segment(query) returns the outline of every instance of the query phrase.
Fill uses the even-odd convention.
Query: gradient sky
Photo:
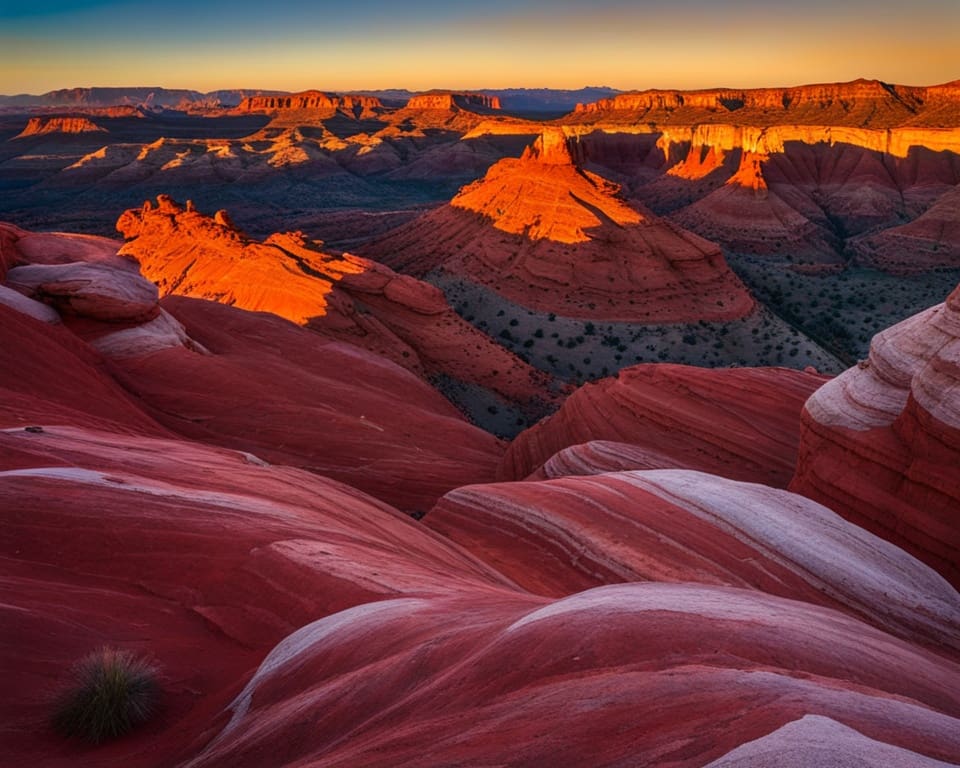
[[[875,78],[898,84],[925,85],[960,79],[960,0],[731,0],[678,0],[573,2],[569,0],[485,0],[481,2],[410,0],[339,0],[334,3],[299,0],[262,0],[254,5],[234,0],[165,0],[146,2],[103,0],[0,0],[0,94],[39,93],[61,87],[146,85],[206,91],[221,88],[323,89],[327,90],[538,87],[575,88],[587,85],[607,85],[622,89],[784,85]]]

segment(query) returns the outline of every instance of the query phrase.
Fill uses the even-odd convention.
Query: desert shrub
[[[54,728],[65,736],[82,738],[95,744],[117,737],[148,721],[157,710],[160,693],[157,668],[152,664],[128,651],[105,647],[86,656],[73,667],[71,686],[60,696],[53,720]]]

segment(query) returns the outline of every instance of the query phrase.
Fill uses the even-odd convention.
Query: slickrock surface
[[[119,380],[141,399],[158,422],[191,439],[255,453],[270,462],[296,466],[349,483],[406,510],[424,510],[450,488],[491,479],[503,450],[497,438],[469,424],[445,398],[411,372],[360,348],[320,336],[274,316],[247,312],[203,300],[169,297],[162,304],[185,328],[188,335],[211,354],[178,347],[136,357],[127,355],[116,361]]]
[[[207,742],[224,723],[219,714],[272,645],[302,625],[360,603],[403,595],[425,596],[460,592],[466,583],[478,595],[504,588],[502,577],[382,503],[339,483],[288,467],[270,467],[256,457],[181,440],[151,438],[47,424],[41,434],[17,429],[0,430],[0,501],[5,521],[0,533],[0,577],[4,585],[0,664],[4,679],[2,751],[10,764],[168,766],[183,764],[191,741]],[[48,723],[51,696],[63,685],[65,673],[78,658],[103,644],[118,645],[150,656],[163,670],[163,715],[136,736],[97,749],[52,737]]]
[[[957,587],[960,580],[960,390],[960,286],[942,303],[873,337],[869,358],[816,390],[803,409],[803,428],[797,471],[791,489],[820,501],[849,519],[895,542],[935,568]]]
[[[694,582],[749,588],[844,610],[889,632],[936,647],[945,646],[953,657],[960,658],[960,596],[942,577],[899,548],[845,520],[832,511],[802,496],[756,484],[740,483],[703,473],[679,470],[612,472],[590,477],[571,477],[542,482],[501,483],[456,489],[444,496],[425,518],[428,525],[470,551],[534,593],[557,597],[604,584],[635,581]]]
[[[555,414],[522,433],[510,445],[499,470],[501,479],[524,479],[564,448],[597,439],[632,444],[657,461],[656,467],[674,466],[710,472],[735,479],[785,487],[793,473],[799,439],[799,417],[804,401],[826,380],[819,375],[785,369],[710,369],[664,364],[649,364],[624,369],[616,376],[583,386],[570,396]]]
[[[960,744],[956,730],[958,666],[835,611],[752,591],[703,585],[635,583],[602,587],[536,606],[527,599],[420,600],[403,598],[365,605],[310,624],[278,644],[230,707],[231,719],[190,766],[255,766],[265,753],[275,762],[365,766],[520,765],[703,765],[808,714],[836,720],[869,738],[935,760],[956,761]]]
[[[727,266],[717,246],[648,213],[629,206],[617,194],[618,186],[577,166],[577,149],[558,128],[545,132],[520,159],[505,159],[494,165],[483,179],[463,189],[449,204],[429,213],[362,250],[397,268],[419,275],[437,268],[466,277],[525,307],[572,317],[657,323],[690,320],[731,320],[751,313],[754,301]]]

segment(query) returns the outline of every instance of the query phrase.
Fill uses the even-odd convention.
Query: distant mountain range
[[[88,87],[53,90],[43,94],[0,95],[0,107],[102,107],[129,105],[168,109],[192,105],[235,107],[245,98],[251,96],[287,95],[289,91],[255,89],[234,89],[218,90],[205,93],[187,89],[168,89],[160,87]],[[540,88],[480,89],[477,92],[499,97],[503,110],[517,112],[570,112],[579,103],[587,103],[614,96],[621,91],[608,87],[589,86],[574,90]],[[401,89],[354,91],[358,94],[376,96],[387,106],[404,106],[412,96],[422,92]]]

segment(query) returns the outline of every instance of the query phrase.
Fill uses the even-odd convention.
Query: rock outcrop
[[[21,139],[36,135],[57,134],[107,133],[106,129],[96,124],[87,117],[34,117],[29,119],[25,128],[13,139]]]
[[[500,98],[480,93],[460,92],[428,92],[412,96],[405,106],[410,110],[441,110],[472,109],[501,110]]]
[[[614,469],[679,467],[709,472],[734,479],[785,487],[793,473],[799,440],[799,416],[805,400],[825,381],[819,375],[783,369],[705,369],[685,366],[651,364],[622,369],[618,376],[583,386],[570,396],[555,414],[522,433],[510,444],[499,473],[503,480],[518,480],[533,474],[562,449],[597,440],[631,444],[638,450],[638,465],[609,467]],[[548,477],[561,470],[555,465]]]
[[[245,236],[222,217],[213,219],[163,196],[156,207],[148,204],[123,214],[116,226],[128,241],[119,253],[136,258],[144,275],[158,285],[163,296],[172,294],[210,299],[244,309],[275,314],[330,337],[361,346],[423,376],[442,376],[488,389],[504,399],[533,407],[536,401],[551,398],[549,377],[536,371],[459,317],[435,287],[406,275],[400,275],[376,262],[347,254],[332,256],[297,233],[277,234],[260,243]]]
[[[601,585],[628,582],[694,582],[751,589],[838,609],[896,635],[933,646],[944,644],[951,655],[960,658],[960,596],[943,578],[896,546],[840,518],[837,514],[803,496],[757,484],[741,483],[698,472],[675,470],[617,472],[544,481],[471,486],[450,491],[427,515],[424,522],[536,594],[558,597]]]
[[[873,338],[869,358],[816,390],[803,409],[803,429],[796,475],[790,488],[823,503],[849,519],[905,548],[943,574],[955,586],[960,585],[960,529],[957,524],[960,496],[960,381],[960,286],[943,303],[886,330]]]
[[[753,299],[727,266],[717,246],[631,205],[619,197],[617,185],[576,165],[578,150],[559,129],[551,129],[518,159],[503,159],[491,168],[483,179],[463,189],[448,205],[430,212],[364,249],[392,266],[420,275],[438,268],[478,283],[522,306],[570,317],[658,323],[691,320],[727,320],[744,316],[754,309]]]
[[[960,90],[956,82],[927,88],[885,84],[881,81],[860,79],[852,82],[808,85],[789,88],[717,89],[694,91],[654,90],[621,94],[589,104],[578,105],[572,117],[585,121],[630,119],[639,122],[722,122],[735,115],[737,120],[763,126],[782,124],[846,125],[884,129],[902,125],[940,124],[948,120],[954,126],[960,101]],[[944,105],[952,105],[954,112],[948,117],[944,112]]]
[[[376,117],[386,109],[377,97],[351,94],[332,94],[311,90],[287,95],[258,95],[245,97],[237,108],[237,112],[242,113],[263,112],[276,114],[293,113],[311,113],[315,117],[329,117],[338,113],[357,118]]]
[[[50,260],[53,253],[83,253],[76,242],[62,235],[24,235],[13,244],[26,243],[16,258],[22,263],[8,271],[6,292],[14,288],[35,298],[0,302],[15,321],[4,326],[18,339],[9,343],[10,360],[4,360],[9,411],[28,419],[48,406],[57,423],[73,423],[84,397],[101,400],[98,368],[105,368],[134,396],[142,412],[136,423],[162,424],[173,433],[254,453],[269,461],[301,467],[353,484],[408,510],[426,510],[443,492],[465,483],[492,479],[503,448],[496,438],[467,423],[455,407],[424,381],[382,356],[267,314],[246,312],[210,302],[172,297],[159,304],[156,286],[143,278],[128,258],[111,262],[101,250],[88,248],[93,261],[29,265],[29,252]],[[405,300],[401,284],[387,290],[396,302]],[[100,425],[100,421],[82,418],[80,426]],[[31,403],[31,390],[41,399]]]

